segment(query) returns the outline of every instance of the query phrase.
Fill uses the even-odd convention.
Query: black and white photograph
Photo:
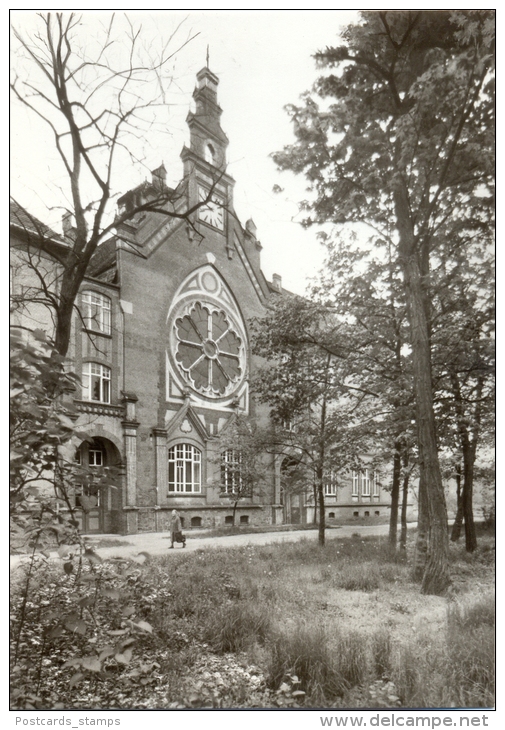
[[[10,549],[9,720],[14,728],[37,724],[123,726],[218,723],[223,730],[265,722],[293,728],[334,726],[498,727],[495,711],[495,9],[423,9],[349,10],[10,10],[10,457],[9,544]]]

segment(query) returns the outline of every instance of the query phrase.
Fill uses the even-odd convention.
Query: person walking
[[[181,528],[181,520],[177,510],[173,509],[171,516],[170,521],[171,543],[170,548],[174,548],[174,542],[178,536],[180,538]]]

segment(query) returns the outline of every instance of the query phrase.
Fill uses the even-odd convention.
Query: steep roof
[[[99,277],[106,271],[116,266],[116,238],[112,237],[100,244],[95,251],[91,259],[87,275],[94,277]]]
[[[10,224],[21,232],[27,235],[35,235],[41,238],[57,242],[63,245],[68,245],[62,236],[43,223],[15,201],[16,200],[10,200]]]

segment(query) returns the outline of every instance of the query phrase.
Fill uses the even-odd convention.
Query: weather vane
[[[206,63],[207,67],[208,69],[209,67],[209,45],[207,45]]]

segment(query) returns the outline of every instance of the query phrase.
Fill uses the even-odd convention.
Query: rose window
[[[176,349],[176,360],[191,380],[195,389],[202,392],[224,395],[234,383],[238,381],[242,374],[241,360],[242,340],[235,331],[226,314],[219,310],[211,311],[197,301],[187,314],[177,319],[175,325],[175,330],[178,343]]]

